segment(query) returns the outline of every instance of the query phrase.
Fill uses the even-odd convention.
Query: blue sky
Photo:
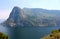
[[[7,19],[8,18],[10,13],[14,6],[17,6],[21,8],[27,7],[30,8],[40,8],[53,10],[60,10],[60,0],[0,0],[0,19]]]

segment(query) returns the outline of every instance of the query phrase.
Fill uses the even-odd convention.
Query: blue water
[[[18,28],[17,31],[18,34],[18,38],[23,39],[39,39],[46,35],[48,35],[51,31],[59,28],[60,27],[27,27],[23,28]]]
[[[0,25],[0,32],[7,34],[9,34],[9,31],[7,27]]]
[[[52,30],[59,29],[60,27],[20,27],[12,28],[0,26],[0,32],[2,32],[8,35],[9,37],[10,35],[10,39],[39,39],[46,35],[48,35]]]

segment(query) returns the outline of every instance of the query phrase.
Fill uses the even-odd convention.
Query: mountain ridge
[[[57,21],[56,17],[59,17],[60,12],[59,14],[60,11],[52,11],[50,10],[51,11],[43,9],[30,8],[24,8],[22,9],[18,7],[14,7],[12,10],[12,12],[10,14],[9,18],[3,23],[1,23],[5,26],[12,26],[10,27],[17,26],[23,26],[21,27],[28,26],[57,26]],[[58,12],[58,14],[56,13]],[[55,14],[54,15],[54,13],[55,13]],[[56,16],[57,15],[59,16]],[[60,20],[59,19],[59,21],[60,21]],[[59,26],[60,26],[60,25],[59,24]]]

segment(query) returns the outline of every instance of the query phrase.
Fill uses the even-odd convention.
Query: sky
[[[0,19],[7,19],[8,18],[10,13],[15,5],[16,6],[17,6],[21,8],[27,7],[28,8],[41,8],[51,10],[60,10],[60,0],[0,0]]]

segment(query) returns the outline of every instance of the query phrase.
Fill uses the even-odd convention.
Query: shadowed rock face
[[[22,10],[18,7],[14,7],[8,19],[9,20],[13,20],[15,22],[19,21],[18,20],[18,19],[21,20],[22,18],[22,12],[21,14]]]
[[[12,26],[10,27],[17,26],[32,26],[30,22],[27,20],[25,20],[23,16],[25,16],[23,14],[23,10],[18,7],[14,7],[11,13],[10,14],[9,18],[2,24],[6,26]]]
[[[21,15],[21,9],[17,7],[14,7],[9,17],[10,18],[14,19],[16,22],[15,18],[16,20],[19,16],[20,13]]]
[[[12,26],[13,27],[13,26],[22,26],[23,27],[23,26],[56,26],[58,22],[57,22],[57,19],[56,18],[57,18],[57,16],[55,16],[55,14],[53,15],[53,14],[51,14],[51,13],[54,13],[54,11],[52,10],[39,9],[39,8],[23,8],[22,10],[21,8],[18,7],[15,7],[12,9],[12,12],[10,14],[9,18],[3,24],[4,26]],[[52,12],[50,13],[50,12]]]

